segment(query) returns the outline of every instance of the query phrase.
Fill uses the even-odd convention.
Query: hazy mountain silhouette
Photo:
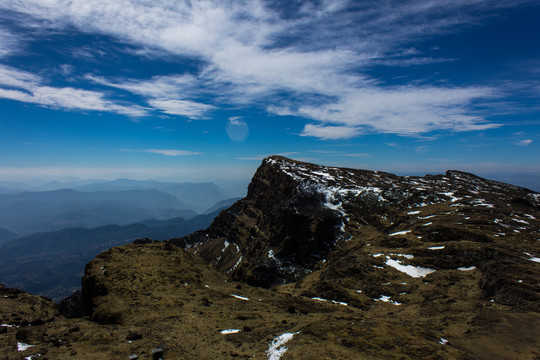
[[[227,208],[229,207],[237,201],[241,199],[241,198],[237,197],[239,198],[232,198],[224,200],[218,202],[213,206],[207,209],[204,213],[209,214],[221,209]]]
[[[149,238],[162,240],[182,236],[207,227],[221,209],[212,213],[193,217],[187,220],[180,217],[164,220],[149,220],[125,226],[115,225],[109,225],[92,228],[69,228],[51,232],[42,232],[22,237],[6,243],[0,246],[0,282],[9,286],[20,288],[35,294],[45,295],[57,300],[69,295],[79,287],[85,264],[94,258],[97,254],[112,247],[127,244],[138,238]]]
[[[44,231],[53,231],[71,227],[94,227],[111,224],[125,225],[151,218],[165,219],[175,217],[191,218],[197,214],[191,210],[190,205],[180,201],[172,195],[153,189],[142,190],[82,192],[70,189],[63,189],[59,190],[0,195],[0,227],[8,228],[22,235],[28,235],[35,232]]]
[[[188,182],[180,183],[164,182],[152,180],[140,180],[119,179],[112,181],[99,182],[74,188],[81,191],[117,191],[134,190],[155,189],[172,195],[191,206],[189,208],[201,214],[206,209],[214,205],[216,202],[234,197],[234,194],[222,189],[214,183],[194,183]]]
[[[21,236],[9,230],[2,228],[0,228],[0,244],[17,238]]]

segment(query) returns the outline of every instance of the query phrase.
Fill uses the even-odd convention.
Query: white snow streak
[[[35,346],[34,345],[30,345],[25,343],[19,342],[17,344],[17,351],[24,351],[31,347]]]
[[[413,230],[404,230],[406,231],[401,231],[389,234],[388,236],[402,235],[405,234],[409,233]]]
[[[268,360],[279,360],[288,349],[288,348],[284,347],[283,345],[292,339],[298,332],[295,333],[285,333],[272,340],[268,350],[267,349]]]
[[[423,277],[435,271],[434,269],[424,268],[416,266],[408,265],[402,265],[400,260],[387,259],[385,263],[399,271],[403,272],[412,277],[418,278],[419,277]]]

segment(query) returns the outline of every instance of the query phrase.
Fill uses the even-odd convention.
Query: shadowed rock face
[[[158,346],[165,349],[165,358],[193,359],[268,358],[272,340],[292,333],[285,359],[536,359],[540,345],[540,286],[540,195],[530,190],[484,179],[458,171],[422,177],[402,177],[380,172],[317,166],[280,157],[265,158],[250,184],[248,195],[218,216],[207,230],[164,243],[146,239],[104,252],[86,266],[82,294],[86,319],[68,319],[55,313],[55,304],[22,292],[12,299],[10,289],[0,288],[7,300],[0,299],[0,316],[15,322],[0,333],[0,354],[12,360],[46,351],[49,358],[66,358],[75,354],[94,359],[126,358],[134,352],[148,358],[150,349]],[[37,346],[20,353],[16,351],[18,336]],[[20,330],[24,321],[33,321],[34,326]]]
[[[252,285],[268,287],[277,284],[296,281],[317,266],[334,247],[339,236],[342,220],[339,214],[324,206],[325,198],[319,193],[310,189],[302,189],[298,187],[298,181],[281,171],[277,162],[268,161],[258,169],[249,186],[247,196],[219,215],[207,230],[172,242],[186,246],[194,245],[198,255],[212,263],[220,270],[231,273],[235,279],[240,279]]]

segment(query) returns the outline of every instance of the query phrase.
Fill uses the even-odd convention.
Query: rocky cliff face
[[[275,156],[265,159],[253,178],[247,196],[219,215],[208,229],[172,242],[188,248],[234,278],[254,285],[268,287],[273,285],[294,282],[317,270],[327,274],[335,265],[328,262],[330,258],[342,262],[337,255],[352,247],[362,249],[362,257],[349,260],[354,264],[350,272],[361,273],[363,278],[372,278],[374,269],[362,269],[373,261],[385,259],[385,268],[415,266],[436,270],[478,269],[482,274],[480,285],[484,298],[493,298],[509,304],[533,303],[538,300],[537,290],[525,286],[524,282],[510,281],[507,272],[509,266],[533,265],[539,252],[537,243],[539,223],[540,195],[526,189],[481,178],[471,174],[458,171],[449,171],[444,175],[420,177],[401,177],[387,173],[320,166]],[[339,274],[352,265],[345,263],[337,267]],[[404,255],[392,254],[397,248]],[[339,275],[333,284],[341,282]]]
[[[335,245],[343,224],[340,215],[331,208],[324,206],[326,200],[315,189],[299,188],[298,181],[285,172],[280,171],[278,162],[285,161],[275,157],[267,161],[258,169],[249,186],[247,196],[219,215],[208,229],[177,241],[171,242],[186,246],[193,246],[192,250],[224,272],[231,273],[233,277],[258,286],[266,286],[298,280],[320,264]]]
[[[1,316],[9,320],[0,330],[0,352],[7,359],[47,352],[51,359],[91,354],[94,359],[127,358],[132,352],[149,359],[152,347],[163,347],[166,359],[227,359],[232,358],[295,359],[538,359],[540,344],[540,194],[526,189],[484,179],[464,172],[450,171],[443,175],[419,177],[400,177],[388,173],[318,166],[280,157],[265,158],[249,187],[248,195],[218,216],[207,230],[167,242],[141,241],[102,253],[86,266],[82,292],[86,319],[68,319],[57,314],[54,304],[28,294],[20,295],[21,302],[9,297],[12,290],[0,288],[8,300],[0,300]],[[18,336],[36,347],[17,352]],[[25,331],[29,321],[34,325]]]

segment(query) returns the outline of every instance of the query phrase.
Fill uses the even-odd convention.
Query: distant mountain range
[[[229,192],[212,183],[169,183],[150,180],[144,181],[121,179],[113,181],[99,182],[79,185],[71,189],[58,189],[54,190],[17,192],[15,188],[0,188],[0,209],[0,227],[23,236],[42,231],[53,231],[73,227],[95,227],[113,224],[125,225],[150,219],[167,219],[177,217],[188,219],[200,214],[209,213],[220,207],[217,203],[233,197]],[[42,185],[43,188],[59,186],[59,182]],[[0,243],[3,235],[0,234]]]
[[[85,264],[101,252],[115,246],[127,244],[138,238],[149,238],[163,240],[182,236],[207,227],[221,210],[231,205],[236,199],[219,202],[222,206],[215,209],[212,213],[194,216],[189,219],[178,217],[166,220],[148,220],[124,226],[116,225],[107,225],[89,229],[80,227],[63,229],[58,231],[37,233],[5,242],[0,247],[0,282],[9,286],[17,287],[35,294],[43,295],[59,300],[69,295],[75,290],[79,288]],[[6,231],[8,235],[12,232]]]
[[[144,180],[116,179],[118,180],[101,182],[75,187],[74,189],[82,191],[112,191],[143,190],[154,189],[174,196],[178,199],[187,204],[189,209],[193,210],[198,213],[203,213],[208,208],[212,206],[218,201],[234,197],[235,195],[222,189],[214,183],[197,183],[185,182],[181,183],[163,182],[152,180]]]

